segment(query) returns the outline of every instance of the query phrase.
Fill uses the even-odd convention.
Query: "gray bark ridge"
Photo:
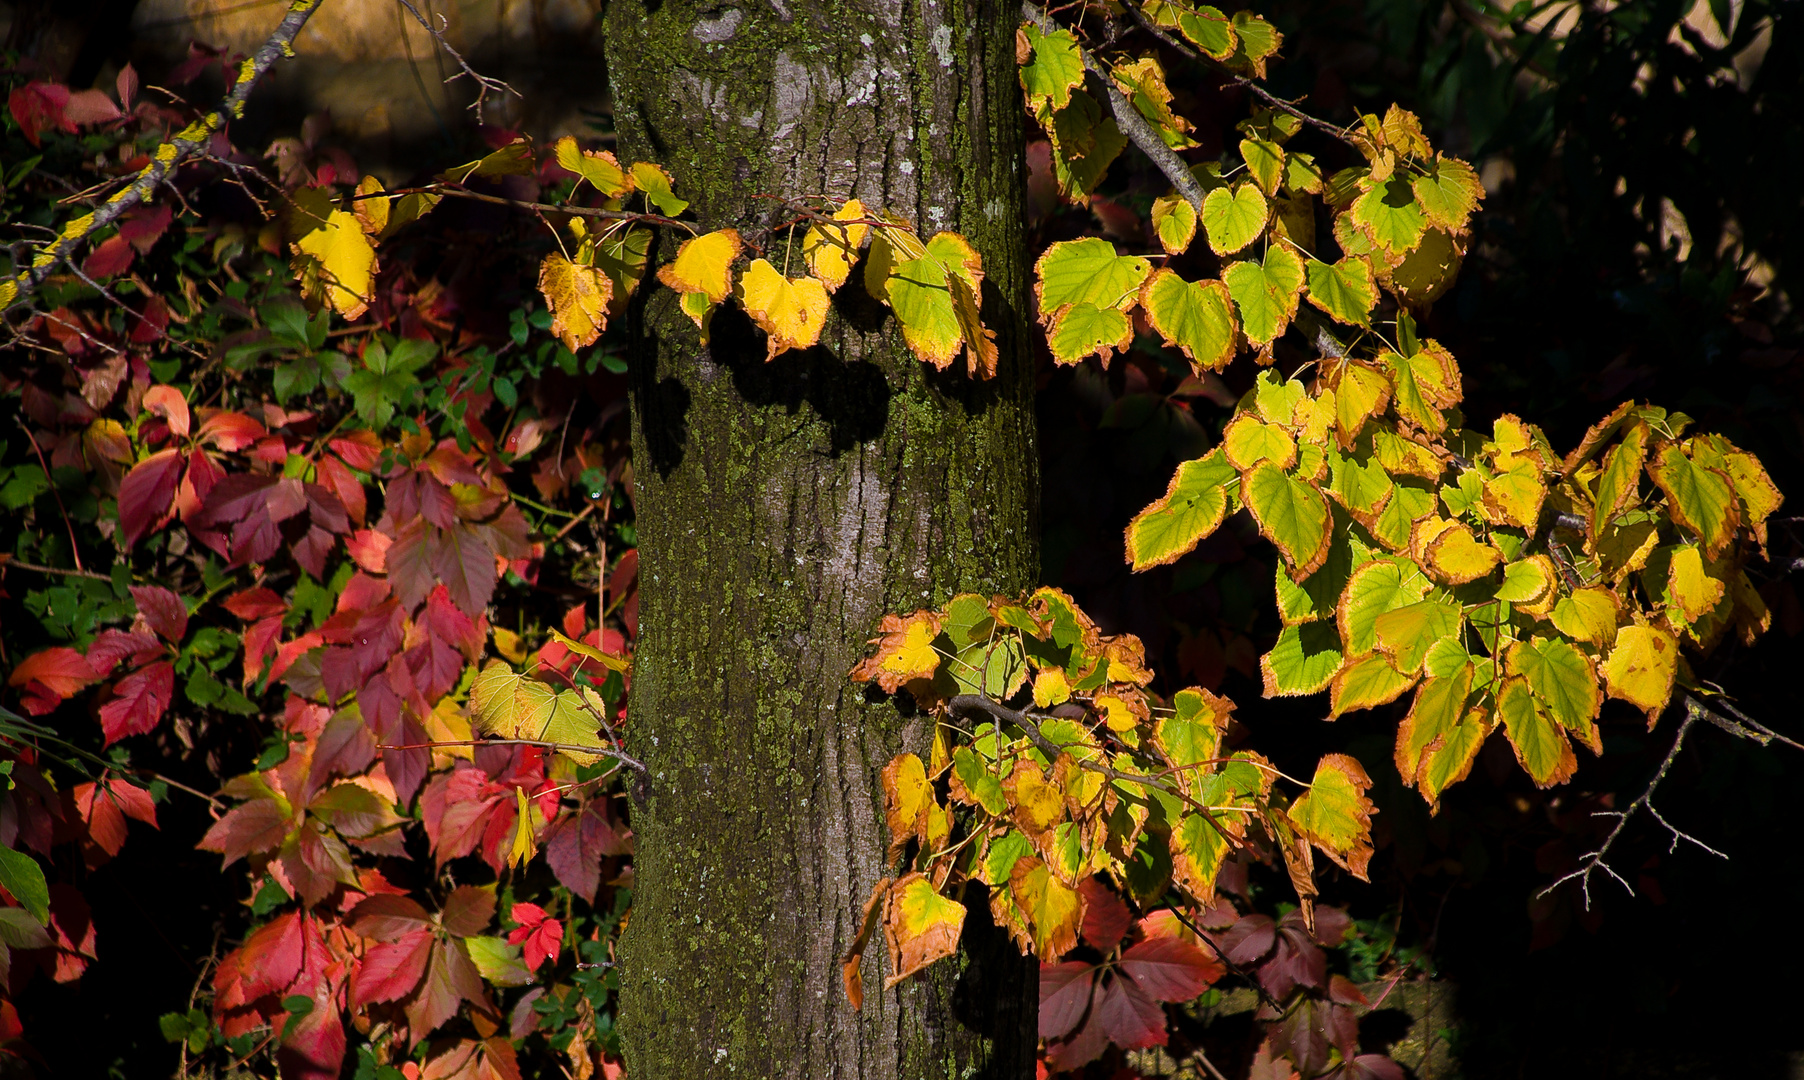
[[[1029,1077],[1033,1069],[1038,969],[991,926],[984,897],[971,895],[963,954],[887,992],[884,948],[874,942],[863,965],[867,1001],[858,1013],[846,1001],[838,966],[872,886],[889,872],[878,770],[898,751],[926,752],[930,721],[848,681],[884,613],[938,606],[958,592],[1020,593],[1037,577],[1037,464],[1024,316],[1022,111],[1013,57],[1017,10],[1006,3],[738,0],[728,6],[616,2],[608,10],[608,52],[621,159],[663,163],[705,227],[757,231],[777,221],[779,196],[854,197],[912,220],[924,238],[945,228],[965,234],[985,260],[984,321],[998,333],[1002,374],[984,383],[930,369],[909,354],[887,310],[864,295],[859,272],[837,292],[821,345],[766,361],[763,336],[731,305],[716,310],[707,347],[667,290],[645,291],[630,313],[641,606],[628,745],[652,770],[650,802],[636,812],[635,905],[622,948],[620,1020],[628,1068],[636,1080],[715,1076],[829,1078]],[[780,236],[766,254],[781,270],[786,253]]]

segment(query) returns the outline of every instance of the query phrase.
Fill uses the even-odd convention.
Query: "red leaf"
[[[157,585],[137,586],[130,586],[130,591],[139,608],[139,612],[153,631],[173,644],[179,644],[185,634],[188,617],[187,609],[181,597],[169,589]]]
[[[440,446],[429,454],[424,464],[434,477],[447,487],[457,482],[481,487],[484,482],[481,476],[475,469],[469,458],[452,446]]]
[[[261,998],[279,993],[291,986],[301,971],[307,948],[303,914],[297,911],[280,916],[250,934],[242,946],[223,959],[215,975],[215,1015],[227,1010],[249,1005]]]
[[[148,206],[142,205],[129,212],[117,235],[129,243],[141,254],[148,254],[155,243],[167,229],[173,217],[171,205],[166,202]],[[186,428],[180,434],[186,435]]]
[[[434,587],[434,573],[428,561],[427,527],[422,518],[407,519],[397,531],[392,543],[386,550],[384,561],[388,578],[397,596],[409,611],[416,609]]]
[[[49,884],[50,918],[49,930],[57,949],[52,976],[56,983],[67,983],[78,979],[97,956],[96,931],[87,901],[74,886],[61,882]]]
[[[233,614],[248,622],[286,614],[289,605],[277,594],[266,587],[254,587],[237,593],[223,601],[223,606]]]
[[[407,896],[386,893],[369,896],[352,909],[347,918],[353,930],[360,935],[384,942],[396,942],[430,926],[430,915],[421,905]]]
[[[71,96],[69,89],[65,86],[35,80],[14,90],[9,94],[9,108],[23,135],[35,147],[40,145],[40,135],[46,129],[53,126],[73,135],[78,131],[62,114]]]
[[[1059,1038],[1076,1028],[1090,1006],[1095,966],[1084,962],[1071,961],[1057,964],[1042,964],[1040,968],[1038,1028],[1039,1036],[1045,1039]]]
[[[27,657],[15,667],[8,679],[8,684],[17,687],[35,682],[59,700],[71,696],[98,678],[87,660],[73,649],[65,647],[53,647]],[[49,710],[32,710],[38,712]]]
[[[1110,1040],[1125,1049],[1136,1049],[1165,1044],[1168,1038],[1163,1007],[1144,993],[1131,980],[1116,978],[1110,982],[1095,1005],[1097,1017]]]
[[[97,245],[83,262],[83,271],[90,277],[98,279],[111,278],[128,270],[136,256],[136,251],[123,236],[115,235]]]
[[[250,854],[271,851],[280,847],[291,823],[291,813],[273,798],[252,800],[231,809],[210,828],[196,847],[222,854],[225,866]]]
[[[382,448],[381,440],[375,433],[367,430],[358,430],[344,436],[332,439],[329,446],[351,468],[364,472],[372,472],[379,462]]]
[[[72,92],[62,110],[63,119],[74,125],[90,125],[104,123],[122,118],[123,114],[117,105],[102,91],[95,89]]]
[[[151,296],[130,321],[129,341],[134,344],[149,345],[162,340],[166,335],[170,315],[168,306],[160,296]]]
[[[592,904],[599,885],[600,862],[603,857],[631,853],[630,833],[610,821],[604,799],[588,800],[580,812],[562,814],[548,827],[542,842],[548,863],[560,882]]]
[[[1151,939],[1137,944],[1125,952],[1119,965],[1148,995],[1160,1001],[1183,1002],[1193,1000],[1226,972],[1218,958],[1186,940],[1168,937]]]
[[[495,554],[474,530],[460,525],[456,528],[439,531],[436,537],[428,540],[428,557],[433,575],[449,589],[452,598],[462,610],[474,617],[480,615],[486,608],[497,582]]]
[[[259,621],[246,629],[242,637],[243,651],[243,686],[250,686],[263,671],[271,654],[275,650],[282,628],[282,616],[276,615]]]
[[[1384,1054],[1360,1054],[1345,1062],[1337,1080],[1406,1080],[1406,1074],[1400,1064]]]
[[[455,888],[447,899],[441,913],[441,923],[449,933],[459,937],[468,937],[480,934],[488,927],[494,916],[496,901],[493,889],[465,885]]]
[[[348,468],[334,456],[322,455],[315,461],[316,473],[319,483],[337,496],[352,521],[360,527],[365,523],[367,508],[366,494],[362,485]]]
[[[1117,895],[1099,880],[1092,877],[1080,882],[1079,891],[1085,899],[1086,905],[1082,926],[1082,935],[1085,940],[1105,953],[1114,950],[1133,922],[1132,915]]]
[[[150,456],[135,466],[121,481],[118,498],[120,521],[126,548],[130,548],[168,513],[183,472],[183,457],[178,449],[166,449]]]
[[[463,997],[459,987],[455,965],[460,958],[465,966],[470,963],[457,944],[448,939],[440,942],[432,949],[424,980],[415,996],[405,1006],[411,1042],[416,1045],[428,1034],[454,1016]]]
[[[142,668],[119,680],[114,689],[117,696],[100,707],[99,716],[105,737],[105,744],[109,745],[127,736],[146,733],[154,729],[173,698],[174,686],[174,668],[171,662],[161,661]]]
[[[394,941],[377,944],[367,950],[353,973],[351,983],[351,1003],[353,1009],[360,1009],[371,1003],[395,1001],[412,992],[419,984],[428,964],[435,938],[430,929],[417,929]]]
[[[315,1008],[286,1029],[286,1036],[276,1054],[281,1080],[336,1080],[340,1076],[346,1049],[346,1037],[337,1007],[329,1000],[321,1001],[316,998]]]
[[[562,928],[558,919],[540,917],[539,921],[529,926],[522,926],[510,932],[507,939],[510,944],[523,944],[523,960],[528,970],[536,970],[547,959],[555,962],[560,952]],[[533,906],[515,904],[515,911],[524,906]]]
[[[1078,1069],[1096,1059],[1107,1048],[1109,1041],[1102,1024],[1098,1010],[1093,1009],[1088,1020],[1079,1032],[1068,1041],[1054,1044],[1048,1047],[1046,1054],[1047,1065],[1058,1071],[1070,1071]]]
[[[1220,943],[1229,961],[1237,965],[1247,965],[1260,959],[1270,952],[1275,941],[1276,931],[1273,922],[1269,917],[1261,915],[1250,915],[1240,920],[1221,935]]]
[[[72,792],[74,803],[83,821],[87,823],[90,837],[109,855],[118,855],[127,834],[125,818],[128,816],[157,827],[154,804],[145,790],[123,782],[102,783],[86,783],[76,786]]]
[[[267,435],[266,429],[253,418],[234,412],[202,409],[203,419],[198,435],[199,439],[223,451],[239,451]]]
[[[146,391],[141,404],[142,410],[166,418],[170,431],[178,438],[186,438],[191,428],[191,417],[187,401],[180,391],[173,387],[165,385],[156,385]]]
[[[123,660],[130,660],[133,668],[156,659],[162,652],[162,644],[157,639],[143,633],[127,633],[121,629],[103,629],[88,647],[88,667],[93,667],[95,676],[107,676]]]

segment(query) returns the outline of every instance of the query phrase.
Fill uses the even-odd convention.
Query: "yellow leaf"
[[[1033,697],[1036,706],[1043,709],[1058,705],[1069,699],[1071,692],[1070,684],[1063,670],[1058,668],[1050,668],[1041,671],[1034,680]]]
[[[880,636],[870,642],[879,646],[875,653],[852,670],[851,678],[861,681],[876,681],[885,692],[892,693],[911,679],[931,676],[938,667],[940,656],[933,643],[940,630],[940,618],[935,613],[922,610],[905,618],[886,614],[880,627]]]
[[[1556,602],[1551,613],[1551,620],[1556,628],[1566,636],[1602,647],[1608,647],[1615,639],[1618,619],[1618,606],[1613,593],[1608,589],[1600,586],[1577,590]]]
[[[1010,876],[1010,893],[1017,907],[1030,924],[1034,947],[1043,962],[1051,963],[1075,946],[1085,907],[1081,894],[1058,880],[1039,858],[1029,857],[1017,861]]]
[[[622,168],[613,154],[606,151],[585,151],[580,149],[572,136],[563,136],[555,145],[555,154],[559,166],[591,184],[607,198],[616,198],[631,192],[634,187],[633,179]]]
[[[550,633],[553,639],[578,655],[594,661],[611,670],[625,672],[630,668],[630,661],[626,658],[607,653],[597,648],[571,638],[554,628]]]
[[[1163,249],[1169,254],[1181,254],[1186,250],[1194,238],[1198,222],[1197,210],[1188,200],[1176,193],[1158,198],[1154,203],[1151,214],[1153,227]]]
[[[1301,833],[1340,866],[1362,880],[1367,880],[1366,869],[1372,854],[1370,820],[1376,808],[1366,794],[1371,786],[1371,779],[1357,760],[1345,754],[1328,754],[1321,759],[1309,789],[1287,810],[1288,817]]]
[[[741,279],[738,290],[740,303],[751,318],[767,335],[767,361],[790,349],[811,347],[818,342],[828,309],[828,298],[825,286],[814,278],[787,279],[767,260],[754,260]]]
[[[802,242],[802,253],[812,274],[821,280],[829,292],[837,290],[848,278],[852,265],[856,262],[859,251],[871,227],[862,223],[834,225],[816,222],[807,231]],[[835,222],[853,222],[868,216],[865,208],[859,200],[851,199],[831,216]]]
[[[634,187],[645,193],[647,199],[664,215],[674,217],[682,213],[689,205],[687,201],[676,197],[672,189],[672,180],[668,172],[656,163],[636,162],[631,166],[630,175]]]
[[[493,632],[497,650],[509,661],[516,664],[525,662],[527,650],[520,635],[504,628],[494,627]]]
[[[446,697],[440,701],[424,719],[422,724],[430,741],[448,745],[434,746],[434,753],[473,761],[473,746],[452,744],[467,743],[473,738],[470,721],[452,698]]]
[[[552,332],[571,350],[589,346],[599,337],[607,322],[607,307],[613,288],[611,280],[597,267],[574,262],[559,252],[552,252],[541,264],[538,286],[553,315]]]
[[[1450,584],[1462,584],[1489,575],[1502,561],[1502,555],[1497,549],[1477,542],[1471,529],[1465,523],[1450,523],[1423,546],[1423,555],[1428,568],[1441,580]]]
[[[358,217],[334,208],[323,219],[313,218],[319,224],[300,236],[292,246],[296,256],[295,267],[308,296],[326,300],[346,320],[358,319],[368,308],[378,267],[376,255]]]
[[[925,817],[935,800],[920,759],[912,753],[896,755],[882,771],[881,776],[886,804],[886,820],[891,836],[890,851],[892,855],[900,851],[908,841],[921,833]]]
[[[536,853],[537,848],[532,820],[532,808],[527,800],[524,787],[516,787],[516,824],[508,858],[508,866],[513,867],[528,862]]]
[[[666,286],[683,293],[701,293],[713,305],[727,298],[731,290],[732,278],[730,263],[740,255],[742,244],[736,230],[723,229],[690,239],[680,246],[672,263],[658,270],[658,278]]]
[[[1621,628],[1617,633],[1615,645],[1605,663],[1604,671],[1610,696],[1624,700],[1647,712],[1651,729],[1670,698],[1677,667],[1679,645],[1673,635],[1655,627],[1632,625]]]
[[[377,196],[373,193],[385,190],[382,182],[373,176],[365,175],[356,188],[354,193],[358,196],[352,203],[354,213],[366,234],[374,236],[381,234],[387,229],[389,223],[390,199],[385,196]]]
[[[941,896],[924,874],[914,873],[900,878],[891,886],[885,903],[884,926],[889,947],[891,974],[884,986],[890,988],[938,960],[956,953],[965,913],[965,907],[956,900]]]
[[[1039,767],[1029,760],[1017,760],[1014,771],[1004,782],[1004,790],[1014,808],[1014,823],[1038,846],[1042,846],[1053,829],[1065,818],[1064,794],[1054,783],[1049,783]]]

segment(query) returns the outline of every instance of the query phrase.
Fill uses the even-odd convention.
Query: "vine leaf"
[[[1673,520],[1696,535],[1701,542],[1706,556],[1712,560],[1720,556],[1734,538],[1739,522],[1739,508],[1731,483],[1725,474],[1699,465],[1686,455],[1678,444],[1669,443],[1661,448],[1654,461],[1648,463],[1648,473],[1666,495]]]
[[[705,327],[707,312],[729,296],[732,285],[731,263],[739,256],[743,245],[738,233],[731,229],[723,229],[689,239],[680,246],[673,261],[658,270],[658,278],[664,285],[682,294],[681,309],[700,327]]]
[[[1097,355],[1106,363],[1116,351],[1125,351],[1132,342],[1133,334],[1132,324],[1123,312],[1113,307],[1100,308],[1090,302],[1080,302],[1063,307],[1047,338],[1048,346],[1056,363],[1075,364],[1092,355]]]
[[[1275,245],[1267,249],[1262,262],[1244,260],[1230,264],[1223,270],[1223,280],[1240,310],[1242,327],[1248,341],[1256,346],[1264,346],[1281,336],[1295,313],[1305,278],[1303,260],[1287,248]]]
[[[1328,688],[1344,661],[1341,639],[1333,624],[1317,622],[1284,627],[1271,651],[1261,657],[1260,663],[1264,687],[1263,696],[1268,698],[1309,695]]]
[[[1188,200],[1174,193],[1162,196],[1155,200],[1151,213],[1151,221],[1162,248],[1167,254],[1180,254],[1187,250],[1195,235],[1198,224],[1197,210]]]
[[[939,666],[940,656],[933,643],[940,630],[941,620],[934,612],[923,610],[906,617],[886,615],[880,627],[880,636],[870,640],[878,649],[853,669],[851,678],[861,681],[875,681],[886,693],[894,693],[905,683],[913,679],[931,677]]]
[[[335,208],[320,189],[304,188],[296,192],[291,224],[296,234],[291,246],[294,255],[293,268],[307,297],[326,302],[348,321],[363,316],[372,298],[378,263],[375,251],[364,229],[364,223],[351,213]]]
[[[1308,297],[1311,303],[1341,323],[1368,327],[1371,310],[1377,302],[1378,292],[1370,264],[1365,258],[1349,255],[1332,264],[1313,259],[1308,260],[1306,266]]]
[[[1309,788],[1286,812],[1301,834],[1339,865],[1362,880],[1367,880],[1367,866],[1372,855],[1370,828],[1374,805],[1366,795],[1372,783],[1362,765],[1349,755],[1327,754],[1320,761]]]
[[[892,857],[922,831],[926,815],[935,802],[923,765],[918,756],[911,753],[898,754],[882,771],[881,778],[886,800],[886,821],[891,835],[890,852]]]
[[[1018,77],[1031,109],[1037,111],[1048,106],[1054,111],[1063,109],[1070,103],[1072,90],[1083,83],[1084,71],[1078,44],[1070,32],[1062,29],[1045,34],[1033,22],[1026,22],[1017,32]]]
[[[1410,178],[1411,188],[1429,224],[1450,233],[1460,233],[1484,196],[1484,189],[1475,171],[1466,163],[1456,158],[1438,155],[1428,171]]]
[[[1577,768],[1577,761],[1565,733],[1545,712],[1531,691],[1528,682],[1520,676],[1511,676],[1504,679],[1497,694],[1496,709],[1519,762],[1539,787],[1548,788],[1569,780]]]
[[[1600,711],[1602,699],[1596,674],[1589,659],[1569,642],[1554,639],[1536,638],[1528,641],[1518,641],[1510,646],[1505,656],[1507,673],[1524,677],[1530,689],[1556,721],[1583,741],[1596,753],[1602,752],[1600,737],[1594,722]]]
[[[809,227],[802,241],[803,257],[811,272],[831,292],[836,291],[848,278],[859,251],[870,231],[870,226],[859,221],[868,215],[866,209],[858,199],[851,199],[832,215],[832,221],[847,223],[835,226],[817,222]]]
[[[1009,887],[1013,902],[1029,923],[1033,947],[1042,960],[1055,960],[1075,946],[1084,911],[1083,899],[1079,893],[1059,880],[1041,859],[1029,856],[1016,862],[1010,875]]]
[[[1068,305],[1087,303],[1100,308],[1113,308],[1125,312],[1131,309],[1152,266],[1145,257],[1117,255],[1112,244],[1098,237],[1053,244],[1035,263],[1036,297],[1041,324],[1051,328]]]
[[[636,162],[631,167],[630,174],[633,186],[645,194],[647,200],[666,216],[673,217],[681,215],[690,203],[674,195],[672,180],[665,168],[654,163]]]
[[[1263,534],[1276,545],[1288,564],[1293,580],[1306,577],[1326,561],[1332,535],[1328,505],[1320,492],[1309,483],[1289,475],[1272,463],[1263,461],[1242,477],[1241,501],[1250,509]]]
[[[634,187],[634,177],[628,175],[611,152],[599,150],[581,150],[573,136],[563,136],[554,145],[554,155],[559,166],[587,182],[608,199],[618,198],[630,193]],[[465,179],[453,171],[447,177],[458,180]],[[638,172],[640,166],[634,166],[634,175]],[[664,182],[668,192],[668,177]]]

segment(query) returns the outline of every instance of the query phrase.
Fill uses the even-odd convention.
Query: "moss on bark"
[[[766,361],[762,338],[736,310],[717,311],[707,347],[667,291],[652,290],[632,313],[635,465],[642,598],[630,741],[653,771],[652,798],[639,813],[635,905],[623,948],[621,1026],[635,1080],[703,1077],[1027,1077],[1032,1071],[1037,969],[989,926],[982,897],[975,897],[963,956],[886,993],[880,946],[866,955],[864,1010],[847,1005],[838,968],[865,896],[887,871],[878,770],[899,750],[925,751],[929,725],[847,680],[883,613],[937,605],[959,591],[1018,592],[1037,569],[1037,470],[1023,314],[1026,309],[1021,112],[1014,70],[1015,11],[1003,3],[762,0],[708,5],[616,2],[608,13],[608,54],[622,158],[663,162],[707,228],[768,229],[779,208],[759,195],[855,197],[911,218],[924,235],[950,228],[970,238],[985,259],[985,321],[1000,332],[1002,375],[984,384],[930,370],[909,354],[886,311],[862,293],[859,273],[837,294],[822,346]],[[779,233],[767,257],[797,266]]]

